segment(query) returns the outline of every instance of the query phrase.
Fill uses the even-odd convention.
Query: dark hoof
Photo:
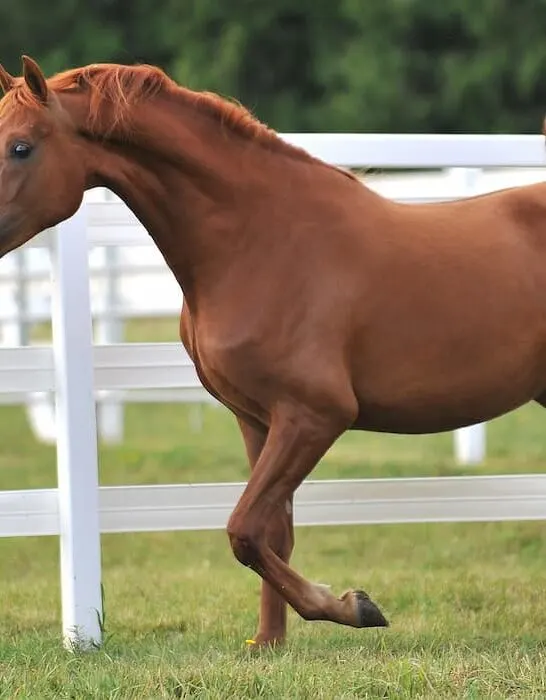
[[[388,622],[380,610],[364,591],[358,590],[354,592],[357,610],[358,627],[388,627],[389,623]]]

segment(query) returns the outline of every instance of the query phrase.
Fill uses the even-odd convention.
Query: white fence
[[[121,244],[133,238],[137,220],[118,202],[107,206],[88,204],[55,231],[43,235],[31,245],[43,245],[47,236],[53,244],[53,346],[0,349],[0,393],[25,395],[31,392],[55,392],[58,453],[58,489],[0,492],[0,536],[60,534],[63,631],[67,645],[100,643],[100,532],[222,528],[243,486],[239,484],[98,488],[95,407],[95,391],[160,390],[182,392],[184,400],[195,398],[202,391],[193,367],[179,344],[121,344],[92,347],[87,228],[93,232],[93,244]],[[527,476],[338,481],[312,482],[303,485],[296,495],[296,523],[305,524],[531,519],[546,519],[546,476]],[[317,135],[285,135],[322,158],[341,165],[352,166],[366,163],[373,167],[545,167],[546,154],[542,137],[520,136]]]

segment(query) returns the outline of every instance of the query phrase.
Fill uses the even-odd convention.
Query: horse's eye
[[[27,159],[31,154],[33,149],[29,144],[22,142],[17,142],[11,147],[10,151],[10,155],[14,158],[22,160]]]

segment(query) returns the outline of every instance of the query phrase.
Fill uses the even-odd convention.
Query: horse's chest
[[[199,379],[205,388],[215,397],[239,415],[246,415],[251,414],[257,418],[263,418],[263,412],[260,407],[258,387],[248,378],[253,375],[249,370],[250,359],[243,348],[235,347],[196,335],[194,343],[194,362]]]
[[[223,381],[222,373],[215,369],[215,363],[208,360],[205,352],[203,352],[196,341],[193,348],[194,356],[194,364],[199,378],[204,387],[210,392],[217,396],[217,398],[223,397],[225,380]]]

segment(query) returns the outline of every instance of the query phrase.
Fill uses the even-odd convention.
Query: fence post
[[[464,465],[478,464],[484,460],[486,452],[486,423],[480,423],[474,425],[468,426],[455,431],[453,437],[454,441],[455,457],[458,464]],[[450,170],[450,176],[458,191],[464,196],[471,196],[478,193],[477,188],[478,181],[482,171],[478,168],[454,168]]]
[[[90,304],[89,275],[85,209],[83,205],[76,214],[58,227],[54,233],[54,253],[52,257],[52,304],[53,348],[56,382],[57,459],[60,529],[61,591],[64,641],[68,648],[88,648],[100,644],[102,614],[101,585],[100,537],[98,503],[98,465],[93,366],[92,323]]]
[[[27,396],[26,406],[27,418],[36,437],[42,442],[49,444],[56,444],[54,398],[49,392],[33,392]],[[14,252],[22,254],[17,266],[17,273],[16,282],[17,286],[19,342],[16,344],[24,346],[31,344],[30,339],[28,318],[32,311],[32,280],[30,276],[30,266],[24,254],[31,252],[22,248]],[[51,261],[51,238],[47,248],[47,254],[49,262]]]
[[[12,332],[15,341],[13,344],[17,346],[25,346],[29,344],[28,321],[29,302],[28,293],[28,279],[27,250],[23,247],[14,251],[15,272],[15,300],[17,312],[17,317],[14,323],[15,327]]]
[[[98,344],[115,344],[123,341],[123,327],[119,315],[120,306],[119,273],[117,269],[120,255],[117,247],[108,246],[103,249],[104,289],[102,313],[103,317],[96,320],[96,339]],[[122,442],[124,429],[124,405],[113,393],[103,392],[97,406],[97,415],[99,434],[102,440],[109,444],[116,444]]]
[[[459,429],[454,433],[454,438],[456,459],[459,464],[466,464],[468,465],[481,463],[485,457],[486,445],[486,428],[484,422]]]

